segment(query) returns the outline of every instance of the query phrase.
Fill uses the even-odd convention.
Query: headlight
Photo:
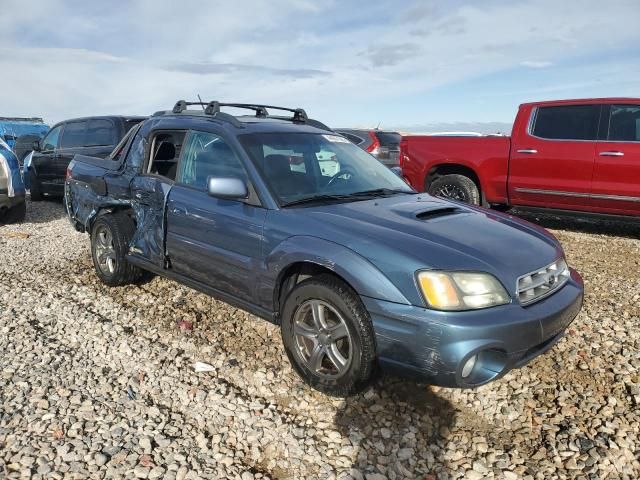
[[[479,309],[510,303],[510,298],[501,283],[494,277],[488,273],[465,272],[421,271],[417,275],[419,287],[429,307],[439,310],[455,311]]]

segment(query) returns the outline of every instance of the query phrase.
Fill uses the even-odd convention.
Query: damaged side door
[[[132,149],[143,150],[146,161],[141,162],[140,173],[132,178],[131,185],[132,205],[136,218],[137,227],[130,244],[130,254],[140,258],[160,268],[166,268],[167,260],[165,245],[166,219],[166,209],[168,196],[173,186],[180,148],[185,133],[178,131],[151,131],[147,145],[133,145]],[[147,143],[144,139],[144,132],[139,132],[143,137],[141,144]]]

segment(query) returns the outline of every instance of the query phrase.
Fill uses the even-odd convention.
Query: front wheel
[[[369,315],[357,294],[341,280],[329,274],[325,274],[302,281],[287,296],[282,311],[281,333],[286,352],[293,367],[305,382],[317,390],[333,396],[346,397],[364,389],[372,380],[375,370],[375,336]]]
[[[32,202],[41,201],[43,197],[42,194],[40,182],[34,170],[30,169],[28,172],[29,178],[29,184],[30,196]]]
[[[101,215],[94,223],[91,235],[91,248],[93,261],[96,272],[101,281],[110,286],[121,286],[135,282],[141,276],[141,270],[129,263],[126,259],[129,242],[134,232],[135,227],[132,220],[124,214],[120,213]]]
[[[468,177],[458,174],[444,175],[438,178],[431,183],[428,188],[428,193],[431,195],[459,201],[474,205],[480,205],[480,192],[475,182]]]

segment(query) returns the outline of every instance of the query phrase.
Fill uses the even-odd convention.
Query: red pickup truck
[[[640,216],[640,98],[604,98],[600,99],[551,101],[521,104],[510,136],[402,136],[400,162],[404,177],[415,189],[475,204],[498,207],[522,206],[618,215]]]

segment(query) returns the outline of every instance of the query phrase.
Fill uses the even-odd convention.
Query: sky
[[[309,115],[335,127],[379,127],[413,131],[468,130],[485,131],[508,131],[520,103],[538,100],[614,96],[640,96],[640,0],[528,0],[445,1],[222,0],[130,0],[93,1],[79,0],[0,0],[1,116],[42,116],[49,124],[72,117],[105,114],[147,114],[168,109],[179,99],[236,102],[262,103],[305,108]]]

